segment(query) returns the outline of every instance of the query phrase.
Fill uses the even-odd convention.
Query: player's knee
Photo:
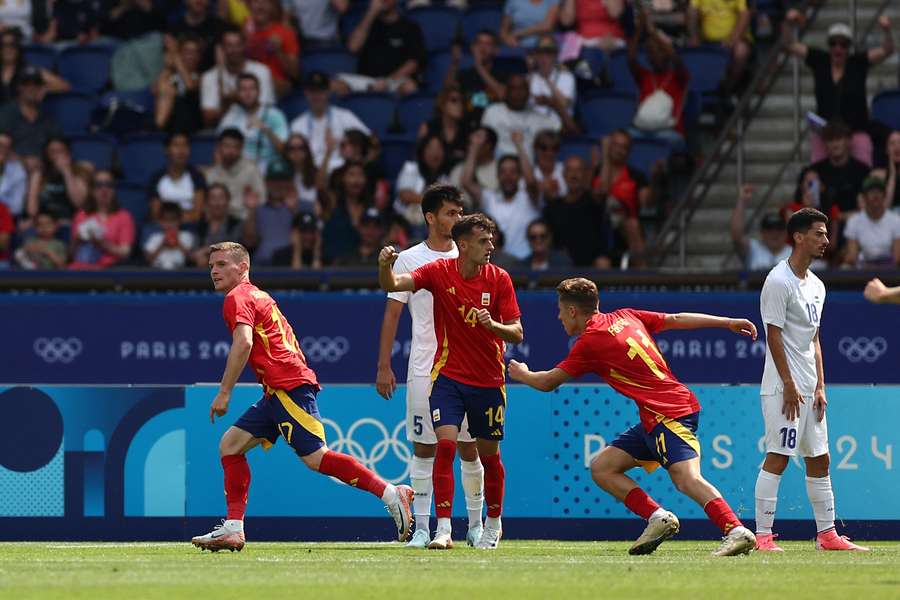
[[[806,459],[806,468],[807,476],[812,477],[824,477],[829,474],[830,464],[830,457],[827,453],[820,456]]]
[[[763,470],[764,470],[775,475],[781,475],[786,469],[788,464],[789,458],[788,456],[774,453],[768,453],[763,465]]]
[[[240,454],[243,449],[243,445],[237,437],[230,434],[230,432],[226,432],[220,440],[219,447],[219,451],[220,457],[231,455]]]
[[[607,482],[614,472],[610,465],[599,457],[591,463],[591,474],[594,481],[602,487],[605,482]]]
[[[478,460],[479,455],[476,443],[474,442],[458,442],[457,448],[460,459],[464,461],[470,462]]]

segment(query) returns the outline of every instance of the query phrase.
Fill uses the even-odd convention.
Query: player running
[[[828,217],[816,209],[805,208],[791,215],[786,229],[794,245],[789,258],[778,263],[768,274],[761,293],[760,303],[762,320],[766,328],[767,348],[761,388],[761,403],[765,426],[766,456],[755,485],[756,534],[759,551],[783,552],[774,540],[773,527],[780,481],[791,457],[800,454],[806,462],[806,486],[817,526],[816,548],[820,550],[868,551],[837,534],[834,521],[835,505],[830,476],[827,423],[825,415],[827,404],[819,329],[826,292],[823,282],[808,269],[812,261],[823,256],[829,242],[827,235]]]
[[[716,488],[701,476],[700,445],[696,432],[699,421],[700,405],[692,392],[676,379],[652,339],[651,334],[671,329],[724,328],[755,339],[757,330],[751,321],[690,313],[666,314],[624,308],[610,313],[600,313],[597,285],[585,278],[570,278],[558,285],[559,318],[567,334],[579,336],[566,358],[550,371],[531,372],[526,364],[511,360],[509,370],[510,378],[542,391],[554,390],[571,378],[590,373],[599,374],[614,390],[635,401],[639,408],[640,423],[623,432],[592,461],[591,470],[594,481],[633,512],[648,521],[646,528],[629,550],[629,555],[650,554],[664,541],[678,532],[680,524],[676,515],[662,508],[624,473],[638,465],[651,472],[661,465],[667,470],[676,488],[700,504],[725,537],[714,555],[729,556],[749,553],[755,546],[754,534],[743,526]]]
[[[413,456],[410,462],[410,480],[414,491],[413,508],[415,531],[407,547],[426,548],[431,541],[429,527],[433,491],[432,474],[437,441],[432,423],[429,396],[431,388],[431,372],[438,345],[433,323],[433,296],[428,290],[421,289],[416,292],[390,292],[388,296],[381,330],[376,385],[379,394],[389,400],[396,388],[396,380],[391,367],[391,353],[403,307],[407,304],[412,320],[412,337],[408,367],[406,399],[406,433],[408,441],[413,442]],[[393,265],[393,273],[408,273],[421,266],[441,258],[456,259],[459,253],[451,237],[452,227],[460,220],[463,210],[462,196],[458,189],[451,185],[435,184],[424,190],[422,208],[428,228],[428,236],[425,241],[400,253]],[[484,470],[478,458],[476,445],[468,430],[468,424],[464,418],[457,440],[460,457],[460,468],[469,521],[467,543],[472,546],[480,539],[482,528]]]
[[[496,229],[494,222],[483,214],[465,216],[452,227],[451,235],[459,250],[458,259],[439,259],[424,265],[407,274],[396,274],[390,269],[399,256],[393,247],[385,247],[379,255],[379,283],[388,292],[427,290],[433,294],[435,330],[439,344],[434,358],[430,399],[431,418],[437,440],[437,447],[433,470],[434,497],[438,522],[436,534],[428,547],[432,549],[448,549],[453,547],[450,521],[454,488],[453,465],[460,430],[464,419],[468,419],[469,431],[476,440],[477,450],[484,469],[484,496],[487,503],[487,515],[481,536],[474,546],[480,549],[496,549],[502,536],[501,520],[505,474],[499,451],[499,442],[503,439],[506,408],[504,342],[519,343],[523,340],[520,312],[510,277],[506,271],[489,263],[493,247],[492,239]]]
[[[209,266],[215,290],[226,293],[223,314],[233,338],[219,390],[210,408],[210,421],[227,413],[232,391],[248,359],[265,391],[265,395],[248,409],[224,434],[219,445],[227,506],[227,518],[210,533],[192,538],[192,543],[199,548],[215,551],[225,549],[241,551],[245,543],[243,523],[251,476],[245,454],[259,444],[268,449],[282,436],[308,468],[380,497],[396,523],[399,541],[409,538],[412,520],[410,507],[413,491],[409,486],[397,486],[387,483],[350,456],[329,450],[326,445],[324,429],[316,403],[316,396],[320,388],[314,371],[309,368],[292,329],[272,298],[249,281],[249,254],[242,245],[230,241],[210,246]]]

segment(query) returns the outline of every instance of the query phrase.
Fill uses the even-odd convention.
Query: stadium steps
[[[760,214],[777,210],[792,199],[796,177],[808,160],[808,143],[804,140],[799,161],[792,161],[793,111],[794,107],[792,70],[789,62],[778,76],[760,110],[747,127],[745,135],[745,180],[756,187],[758,200],[786,162],[790,163],[781,181]],[[729,223],[737,192],[736,182],[737,170],[736,160],[732,158],[722,166],[717,181],[711,185],[703,204],[688,224],[685,246],[687,268],[694,270],[720,270],[725,260],[732,252]],[[846,2],[828,0],[803,38],[803,42],[811,46],[824,48],[828,27],[837,22],[849,23]],[[898,57],[896,52],[893,57],[870,71],[868,81],[869,100],[884,89],[897,89]],[[806,67],[800,64],[802,112],[815,109],[812,76]],[[863,31],[875,15],[882,0],[858,0],[857,27]],[[897,29],[900,24],[900,2],[894,2],[886,11],[894,27],[895,42],[900,45]],[[881,44],[880,30],[876,28],[865,42],[866,48]],[[679,256],[676,250],[665,258],[663,267],[679,267]],[[746,217],[750,219],[757,206],[752,203]],[[740,268],[733,256],[728,263],[729,267]]]

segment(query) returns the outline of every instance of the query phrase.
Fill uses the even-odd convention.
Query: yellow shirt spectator
[[[726,39],[732,34],[740,13],[747,10],[747,0],[691,0],[690,5],[698,11],[702,40],[709,42],[720,42]]]

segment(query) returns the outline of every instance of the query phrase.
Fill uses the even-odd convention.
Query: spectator
[[[492,128],[497,134],[498,138],[496,153],[497,157],[517,151],[511,139],[514,130],[522,133],[524,146],[530,150],[533,146],[534,138],[537,132],[545,129],[556,131],[563,129],[567,132],[578,130],[565,108],[554,98],[550,98],[550,106],[554,109],[554,113],[546,115],[529,107],[529,92],[526,77],[520,74],[513,74],[508,78],[505,102],[492,104],[483,114],[481,125]]]
[[[631,137],[625,130],[619,129],[601,141],[601,162],[598,174],[594,182],[594,193],[605,200],[607,213],[610,217],[610,224],[624,241],[630,255],[629,259],[637,266],[641,264],[644,247],[643,238],[637,218],[641,210],[649,205],[651,200],[651,192],[645,175],[639,170],[629,165],[628,160],[630,155]]]
[[[72,1],[58,0],[52,3],[52,16],[42,43],[48,44],[56,42],[74,42],[80,45],[91,43],[99,37],[99,26],[107,8],[105,0],[78,0]]]
[[[311,146],[313,160],[316,167],[321,166],[326,150],[326,132],[340,141],[345,132],[352,129],[361,131],[370,136],[371,132],[354,113],[347,109],[330,104],[329,93],[330,79],[322,72],[314,71],[307,75],[304,87],[304,91],[308,104],[308,110],[293,120],[290,125],[291,133],[302,134]],[[341,162],[337,155],[331,169],[339,167]]]
[[[196,224],[198,247],[192,252],[194,265],[200,268],[207,268],[209,255],[208,249],[211,245],[225,241],[233,241],[241,239],[243,235],[242,222],[228,213],[231,202],[229,191],[225,185],[220,183],[213,183],[208,187],[205,208],[205,217]]]
[[[259,102],[264,105],[272,105],[276,100],[270,70],[266,65],[247,59],[245,55],[245,42],[242,32],[233,28],[226,28],[222,34],[220,43],[216,53],[216,66],[203,74],[201,81],[201,107],[203,112],[204,124],[208,127],[215,127],[232,104],[236,102],[238,77],[245,72],[256,76],[260,87]]]
[[[289,4],[291,12],[299,20],[303,49],[327,48],[341,45],[338,26],[340,16],[347,12],[351,4],[350,0],[290,0]]]
[[[218,16],[232,26],[243,27],[250,17],[250,10],[248,4],[245,0],[218,0],[217,5]]]
[[[847,243],[844,264],[849,267],[871,267],[886,266],[895,267],[900,266],[900,215],[887,210],[884,181],[876,177],[868,177],[863,184],[864,209],[849,218],[844,233]]]
[[[33,67],[25,67],[20,72],[17,79],[18,97],[0,108],[0,130],[8,131],[12,135],[15,154],[22,158],[29,169],[37,164],[37,158],[49,139],[59,135],[59,128],[55,120],[42,109],[42,102],[47,91],[47,86],[41,71]]]
[[[119,0],[104,14],[104,18],[100,26],[100,34],[123,40],[132,40],[150,32],[163,32],[166,28],[166,16],[162,9],[162,2],[158,7],[154,0]]]
[[[722,90],[732,94],[740,82],[752,55],[751,39],[749,31],[751,16],[745,0],[690,0],[688,16],[689,46],[698,46],[701,42],[718,44],[730,52],[731,58]]]
[[[779,213],[786,224],[793,214],[803,208],[809,207],[822,210],[822,200],[825,195],[824,185],[820,180],[818,172],[810,166],[805,166],[798,177],[792,202],[784,206]],[[829,245],[826,251],[826,258],[814,260],[811,267],[815,269],[821,269],[828,268],[828,260],[835,255],[838,245],[838,226],[841,221],[841,213],[839,207],[833,204],[827,213],[829,220],[827,227],[828,231]],[[790,237],[786,236],[787,243],[792,243]]]
[[[247,47],[246,52],[248,57],[269,67],[277,97],[282,97],[290,91],[293,81],[299,77],[300,66],[300,47],[294,30],[282,23],[281,4],[276,0],[249,0],[251,18],[245,24]]]
[[[50,212],[58,219],[68,223],[76,212],[83,208],[89,198],[89,183],[91,179],[90,169],[85,165],[73,161],[68,143],[62,137],[52,137],[45,143],[42,161],[31,172],[29,178],[26,208],[27,216],[32,217],[41,212]]]
[[[317,269],[322,269],[322,238],[321,231],[322,223],[313,214],[301,212],[293,218],[291,233],[291,246],[286,251],[282,250],[277,251],[273,259],[273,265],[284,266],[289,266],[294,269],[302,269],[306,268]]]
[[[319,212],[318,195],[316,184],[317,173],[308,141],[304,136],[294,132],[289,137],[285,145],[284,158],[291,169],[295,188],[299,203],[299,212],[307,212],[315,214]]]
[[[271,265],[276,252],[291,246],[291,224],[298,208],[298,200],[293,184],[293,175],[289,167],[280,159],[269,165],[266,175],[267,202],[263,205],[256,205],[255,196],[249,195],[245,200],[247,204],[247,217],[245,221],[245,237],[250,247],[254,248],[253,259],[256,264]]]
[[[687,24],[688,0],[640,0],[640,10],[646,14],[650,23],[658,29],[675,40],[683,41],[687,31]],[[770,29],[772,24],[768,21],[768,14],[764,11],[758,11],[763,15],[762,22],[768,22]],[[762,36],[762,32],[757,29],[758,35]]]
[[[331,182],[341,179],[344,166],[350,163],[359,163],[363,165],[366,172],[367,187],[366,194],[376,200],[376,204],[383,209],[389,201],[388,192],[391,183],[383,178],[383,170],[380,164],[380,148],[377,138],[367,135],[359,130],[352,129],[345,131],[343,138],[338,140],[326,134],[326,153],[316,179],[323,179],[319,187],[336,187]]]
[[[527,238],[531,254],[521,262],[524,268],[534,271],[544,271],[550,269],[555,269],[571,267],[572,263],[570,259],[565,253],[555,249],[553,242],[553,234],[547,222],[539,218],[529,224],[527,230]]]
[[[535,177],[539,183],[542,196],[544,200],[557,199],[565,195],[567,191],[563,170],[563,165],[558,159],[561,143],[560,137],[556,132],[545,130],[537,133],[534,142],[535,167],[534,171]]]
[[[28,184],[28,176],[22,164],[12,153],[13,139],[7,131],[0,131],[0,203],[5,204],[14,218],[20,217],[25,209],[26,192]]]
[[[269,163],[280,158],[288,133],[288,125],[283,113],[277,107],[260,104],[260,87],[259,80],[254,74],[244,73],[239,76],[238,85],[237,100],[222,119],[218,128],[219,132],[229,128],[235,128],[241,131],[245,139],[243,149],[244,156],[256,162],[261,172],[266,170]]]
[[[760,224],[760,239],[747,236],[745,229],[745,214],[747,206],[753,195],[753,185],[744,185],[741,189],[730,222],[731,238],[737,253],[748,270],[755,271],[768,270],[791,255],[792,247],[787,241],[786,222],[782,216],[776,213],[766,214]]]
[[[0,201],[0,269],[4,269],[10,267],[10,254],[12,235],[15,230],[15,224],[9,210],[5,204]]]
[[[357,227],[359,234],[359,242],[356,247],[349,252],[337,258],[334,265],[348,267],[372,267],[377,266],[379,253],[384,243],[385,229],[383,220],[377,208],[369,207],[362,213]]]
[[[158,77],[153,90],[155,98],[155,124],[158,129],[173,132],[193,133],[202,127],[202,115],[200,107],[200,63],[202,55],[202,40],[195,36],[186,34],[176,41],[167,37],[164,59],[164,66]]]
[[[367,193],[368,183],[364,166],[358,162],[349,162],[338,172],[340,176],[333,191],[326,188],[319,193],[324,196],[323,211],[324,223],[323,232],[323,256],[326,264],[330,264],[338,257],[348,253],[360,242],[357,227],[363,214],[372,204],[371,198]]]
[[[683,117],[684,102],[687,96],[690,76],[669,38],[661,32],[640,13],[638,32],[628,42],[628,66],[639,89],[639,106],[634,120],[635,134],[663,139],[673,147],[683,147],[685,132]],[[642,31],[646,31],[647,36],[645,46],[651,69],[647,69],[640,64],[637,55],[637,44]]]
[[[417,23],[402,16],[398,6],[398,0],[370,0],[369,7],[363,18],[351,34],[348,41],[348,49],[359,57],[356,73],[340,73],[336,87],[337,93],[372,91],[381,92],[388,91],[406,95],[418,90],[417,80],[424,68],[426,60],[425,46],[421,29]]]
[[[498,51],[497,33],[487,29],[477,32],[470,45],[470,51],[474,66],[458,71],[461,53],[454,52],[451,67],[448,71],[445,86],[457,82],[465,98],[465,106],[469,122],[475,124],[479,123],[483,112],[491,103],[500,102],[505,96],[505,74],[496,67],[494,62]]]
[[[26,241],[15,253],[15,263],[23,269],[38,270],[60,269],[65,267],[67,263],[67,250],[65,244],[57,238],[58,224],[54,215],[48,212],[41,212],[35,217],[34,224],[35,235]],[[2,237],[0,237],[0,245],[2,245]]]
[[[468,124],[466,120],[462,94],[458,85],[451,83],[444,87],[438,95],[434,104],[434,118],[420,125],[417,136],[419,140],[429,136],[437,136],[443,144],[448,161],[452,166],[462,161],[465,157],[469,137]]]
[[[497,143],[497,135],[493,130],[487,127],[478,127],[469,137],[469,151],[475,144],[476,134],[480,132],[484,135],[484,142],[473,149],[476,153],[474,180],[483,189],[499,191],[499,183],[497,177],[497,164],[494,157]],[[449,182],[453,185],[462,189],[464,205],[468,209],[472,208],[474,201],[462,185],[462,176],[464,168],[464,163],[460,163],[453,168],[449,176]]]
[[[4,30],[16,29],[21,32],[22,37],[29,42],[42,43],[46,41],[46,31],[48,27],[48,16],[47,12],[48,4],[43,2],[30,0],[21,0],[13,2],[3,2],[0,6],[0,24]]]
[[[206,174],[206,179],[209,185],[217,183],[224,185],[229,190],[229,214],[236,219],[243,220],[246,216],[245,200],[247,196],[254,196],[256,205],[265,203],[265,185],[256,162],[243,157],[244,135],[236,128],[225,128],[218,135],[214,158],[215,164]]]
[[[176,133],[168,136],[165,143],[166,148],[167,166],[153,175],[148,184],[148,191],[151,219],[161,219],[161,206],[165,203],[173,203],[178,205],[182,212],[178,215],[179,221],[194,223],[203,216],[206,188],[206,179],[196,168],[189,164],[190,146],[188,137],[182,133]]]
[[[605,0],[598,2],[587,0],[563,0],[560,4],[559,21],[563,28],[572,29],[563,37],[563,60],[573,59],[578,57],[583,47],[601,48],[606,53],[625,46],[625,34],[619,20],[624,10],[625,4],[624,0]]]
[[[159,224],[161,230],[151,233],[144,244],[144,253],[147,263],[154,268],[166,270],[174,270],[183,268],[187,265],[195,244],[195,237],[190,231],[181,231],[182,219],[182,210],[179,204],[172,202],[163,202],[159,210]]]
[[[538,112],[548,116],[554,112],[551,106],[551,98],[559,105],[565,107],[567,112],[572,113],[576,97],[576,84],[574,75],[557,62],[558,48],[555,39],[552,35],[541,35],[532,55],[534,67],[529,76],[529,87],[532,108]]]
[[[565,250],[574,265],[580,267],[608,268],[612,265],[609,257],[612,255],[610,245],[611,236],[603,204],[594,198],[590,190],[590,176],[587,164],[579,156],[572,156],[566,159],[563,170],[567,191],[560,199],[548,201],[542,215],[551,230],[556,232],[555,241],[556,248]]]
[[[866,87],[869,68],[882,62],[894,53],[894,45],[890,21],[885,14],[878,18],[878,26],[882,29],[883,41],[881,47],[849,53],[853,42],[853,35],[849,27],[842,23],[836,23],[828,29],[828,52],[794,41],[794,27],[804,21],[803,15],[798,10],[790,10],[785,20],[784,44],[787,51],[803,59],[813,74],[817,108],[816,112],[824,121],[840,120],[849,126],[852,132],[852,152],[854,157],[867,165],[872,166],[872,143],[868,133],[870,127]],[[813,133],[810,140],[811,162],[823,160],[827,153],[822,135]]]
[[[5,29],[0,32],[0,105],[17,98],[20,78],[27,67],[21,45],[22,37],[19,29]],[[31,67],[39,72],[46,85],[46,92],[53,93],[62,93],[70,90],[70,85],[63,79],[45,68]]]
[[[813,164],[812,168],[816,170],[824,188],[824,195],[822,203],[822,211],[828,215],[833,206],[837,206],[843,214],[843,220],[860,208],[858,198],[864,181],[870,170],[866,164],[851,156],[850,151],[851,130],[841,122],[837,121],[828,124],[821,133],[826,145],[827,157]]]
[[[210,69],[215,63],[215,53],[216,45],[220,39],[226,25],[223,20],[209,11],[209,0],[184,0],[184,14],[174,20],[167,29],[167,33],[177,38],[182,38],[188,36],[194,37],[202,41],[202,56],[200,65],[203,70]]]
[[[72,226],[70,241],[70,254],[73,258],[70,269],[101,269],[116,265],[130,256],[135,239],[135,224],[130,214],[119,207],[115,195],[115,182],[111,172],[104,170],[100,170],[94,173],[91,189],[83,209],[76,214]]]
[[[402,216],[413,229],[414,237],[423,238],[427,236],[427,227],[421,207],[422,195],[427,187],[435,183],[446,183],[448,179],[448,165],[444,144],[438,135],[430,134],[418,141],[415,161],[407,161],[403,166],[396,181],[395,187],[397,191],[393,206],[395,214]]]
[[[559,0],[505,0],[500,31],[500,39],[505,46],[531,48],[536,45],[538,34],[553,33],[556,27],[557,17],[559,13]]]
[[[462,177],[463,186],[475,200],[476,207],[492,217],[504,234],[506,251],[517,259],[522,260],[528,256],[529,250],[526,235],[528,224],[540,215],[541,203],[540,189],[524,144],[524,136],[519,132],[514,132],[512,138],[517,150],[517,156],[504,156],[499,159],[497,165],[497,174],[500,192],[484,189],[474,180],[474,170],[478,149],[486,140],[482,132],[476,132],[474,142],[467,156]]]
[[[896,212],[900,212],[900,182],[898,182],[898,171],[900,171],[900,131],[892,131],[887,138],[886,147],[886,168],[873,170],[872,174],[877,176],[886,181],[886,195],[888,206]]]

